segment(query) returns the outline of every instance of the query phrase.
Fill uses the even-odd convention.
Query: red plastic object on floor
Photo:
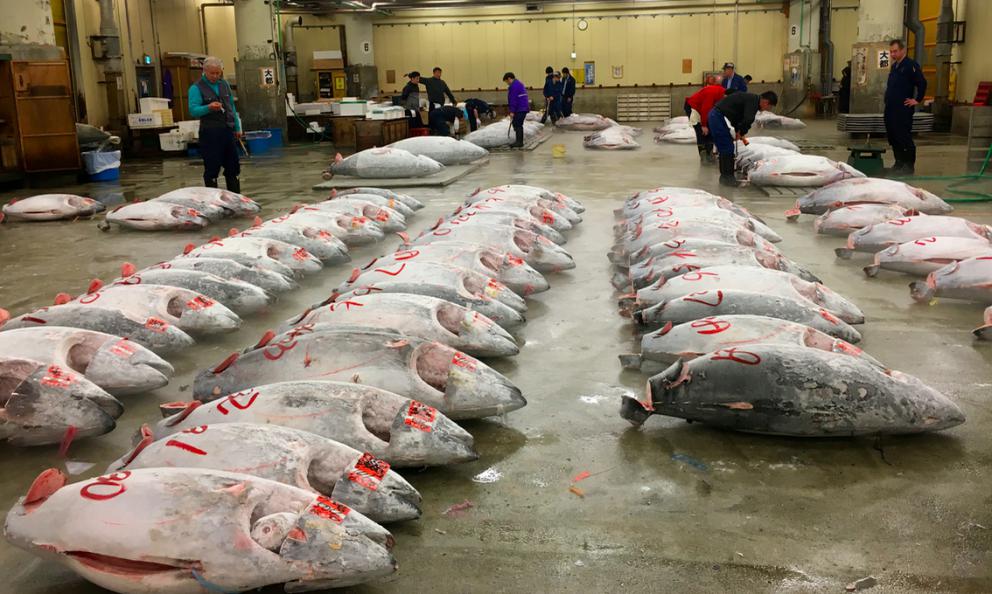
[[[992,82],[986,81],[980,82],[974,99],[973,104],[977,106],[986,106],[990,104],[990,94],[992,94]]]
[[[430,132],[429,128],[410,128],[408,137],[412,137],[429,136]]]

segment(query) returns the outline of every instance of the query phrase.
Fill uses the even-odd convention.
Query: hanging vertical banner
[[[590,85],[595,84],[595,61],[590,61],[584,63],[585,84]]]

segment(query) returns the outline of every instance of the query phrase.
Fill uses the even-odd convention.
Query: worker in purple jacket
[[[503,82],[508,84],[508,105],[509,111],[512,117],[512,126],[516,135],[516,139],[514,143],[510,145],[510,148],[523,148],[524,132],[523,124],[530,109],[530,104],[529,99],[525,85],[521,81],[517,80],[512,72],[507,72],[503,78]]]

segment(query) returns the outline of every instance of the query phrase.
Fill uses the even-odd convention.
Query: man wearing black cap
[[[723,66],[723,79],[721,85],[726,89],[728,94],[732,92],[747,92],[748,88],[747,84],[743,77],[735,73],[735,64],[731,62],[726,62]]]
[[[541,123],[544,124],[551,113],[552,109],[552,103],[554,99],[554,71],[552,67],[548,66],[545,71],[546,73],[546,77],[542,95],[545,102],[545,109],[541,119]]]
[[[747,144],[746,135],[753,123],[757,112],[768,110],[777,104],[777,94],[771,91],[767,91],[759,95],[743,92],[728,94],[713,107],[708,116],[710,134],[719,154],[720,184],[727,186],[738,186],[734,175],[735,159],[735,137],[728,126],[727,120],[736,132],[736,138]]]

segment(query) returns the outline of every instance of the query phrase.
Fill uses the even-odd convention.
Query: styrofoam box
[[[364,116],[366,112],[367,102],[361,101],[359,102],[342,102],[334,104],[334,111],[335,115],[348,116]]]
[[[165,98],[149,97],[144,97],[139,99],[140,113],[152,113],[159,110],[169,110],[169,100]]]
[[[187,141],[185,137],[176,131],[171,131],[167,133],[159,134],[160,146],[163,151],[184,151],[187,147]]]
[[[321,51],[313,51],[313,60],[325,60],[342,59],[344,54],[339,50],[325,50]]]
[[[162,121],[162,117],[160,113],[140,113],[136,114],[128,114],[128,124],[130,128],[149,128],[160,127],[163,125]]]

